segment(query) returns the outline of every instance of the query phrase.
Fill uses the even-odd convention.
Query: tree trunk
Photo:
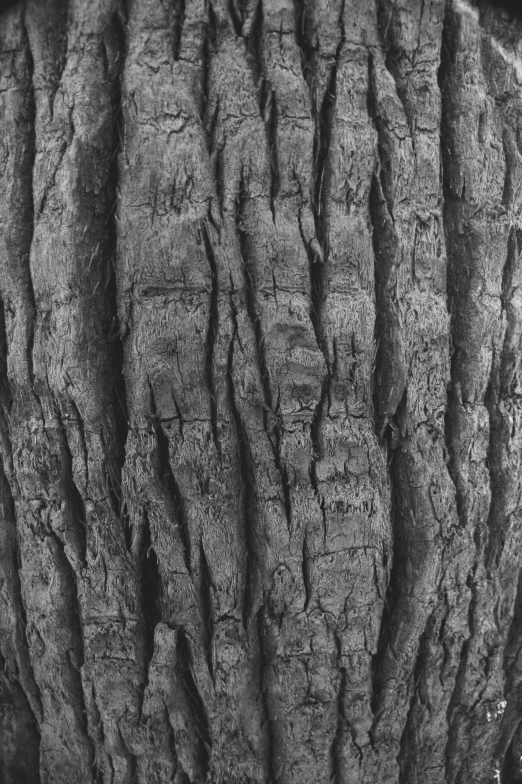
[[[446,0],[25,0],[0,13],[0,783],[9,784],[521,784],[522,773],[522,589],[518,590],[522,516],[522,19],[496,3]]]

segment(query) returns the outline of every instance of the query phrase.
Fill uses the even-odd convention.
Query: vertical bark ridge
[[[390,502],[383,451],[374,435],[371,398],[375,301],[373,285],[373,257],[368,199],[376,155],[376,138],[368,105],[368,65],[372,46],[376,44],[375,10],[370,6],[361,13],[350,3],[332,5],[320,12],[311,4],[305,5],[303,23],[308,79],[316,125],[316,186],[314,195],[317,233],[324,255],[320,340],[329,364],[329,378],[318,427],[321,450],[314,469],[325,514],[323,541],[314,548],[315,595],[335,616],[339,649],[341,724],[334,751],[337,776],[355,781],[374,775],[376,760],[372,743],[371,666],[376,647],[386,580],[385,551],[391,535],[388,522]],[[333,592],[328,586],[335,573],[341,586],[333,603]],[[377,464],[383,466],[382,483],[378,478]]]
[[[255,477],[255,470],[248,438],[236,402],[236,396],[233,381],[234,349],[235,345],[238,339],[237,315],[234,311],[234,304],[232,300],[231,306],[234,328],[231,339],[228,357],[227,374],[229,385],[229,393],[230,405],[234,420],[238,439],[239,454],[241,471],[241,483],[244,489],[243,494],[244,537],[246,552],[245,584],[243,611],[243,625],[247,628],[259,609],[261,602],[260,566],[256,562],[259,549],[254,541],[259,535],[257,512]]]
[[[118,78],[123,56],[121,34],[115,15],[117,4],[99,2],[87,10],[80,4],[71,4],[67,21],[67,50],[65,62],[50,84],[44,67],[39,75],[37,102],[35,178],[44,196],[35,191],[37,210],[31,254],[33,281],[38,312],[35,333],[34,358],[35,385],[42,413],[56,431],[48,444],[51,459],[69,467],[70,480],[57,474],[52,492],[57,504],[63,498],[63,524],[58,513],[52,515],[51,525],[64,533],[65,552],[70,556],[73,538],[86,531],[86,560],[70,557],[75,571],[84,640],[84,659],[81,672],[86,698],[88,722],[103,724],[103,745],[96,747],[97,775],[125,781],[134,763],[123,746],[117,724],[118,713],[127,703],[137,709],[136,668],[132,648],[142,644],[137,602],[137,573],[127,559],[124,532],[114,491],[119,485],[120,460],[114,408],[115,380],[111,364],[113,326],[107,292],[111,276],[110,267],[114,241],[109,228],[114,197],[114,158],[117,139],[115,118],[119,101]],[[29,8],[28,23],[36,51],[45,53],[47,42],[39,8]],[[98,695],[100,704],[92,704],[93,693]],[[67,250],[75,258],[72,264],[67,258]],[[113,704],[112,695],[119,692],[119,699]],[[56,46],[58,53],[62,44],[57,36]],[[98,690],[90,686],[96,679]]]
[[[217,269],[212,245],[206,223],[202,223],[202,234],[206,252],[210,267],[212,284],[209,314],[209,323],[207,335],[207,381],[210,397],[211,417],[213,434],[216,448],[219,453],[221,449],[219,442],[217,422],[217,404],[214,377],[214,350],[219,321],[219,313]]]
[[[300,658],[304,664],[310,655],[308,667],[317,674],[312,682],[309,704],[299,705],[300,693],[295,693],[288,704],[291,708],[280,708],[289,697],[282,695],[280,703],[270,700],[269,711],[291,711],[303,717],[303,732],[307,732],[304,719],[314,708],[323,721],[322,733],[330,737],[330,750],[327,758],[321,758],[318,767],[307,755],[306,751],[299,746],[286,758],[282,757],[276,769],[284,780],[293,780],[295,776],[327,776],[329,771],[332,750],[336,747],[337,717],[327,706],[327,694],[335,701],[341,683],[341,668],[329,678],[323,669],[325,661],[337,662],[337,651],[334,630],[338,625],[343,631],[343,653],[347,671],[359,670],[360,663],[356,653],[351,651],[347,643],[352,630],[347,616],[343,614],[345,595],[342,588],[332,607],[332,593],[327,587],[326,570],[323,578],[321,566],[339,571],[340,584],[353,591],[354,574],[359,571],[359,561],[350,573],[343,564],[342,551],[331,553],[330,537],[321,508],[319,513],[308,525],[305,540],[312,568],[304,570],[304,578],[309,584],[304,592],[308,618],[303,626],[313,645],[322,651],[320,656],[304,650]],[[279,105],[287,108],[278,115],[278,136],[279,192],[274,204],[276,228],[281,232],[293,199],[299,198],[298,219],[300,232],[306,249],[321,254],[310,204],[313,197],[312,176],[313,146],[313,128],[309,111],[302,112],[309,100],[302,97],[303,82],[298,70],[300,64],[295,49],[295,16],[290,9],[280,9],[277,16],[275,9],[265,6],[263,21],[265,36],[263,47],[266,71]],[[297,134],[302,134],[305,128],[310,157],[297,172],[287,154],[292,149],[289,140]],[[314,484],[319,478],[313,464],[325,469],[326,459],[321,466],[312,453],[310,484],[322,507],[321,496],[328,485],[328,478],[325,470],[314,488]],[[369,745],[368,735],[364,741],[365,721],[359,718],[364,709],[356,706],[349,716],[365,744]],[[277,744],[284,747],[287,730],[286,722],[281,722],[276,731]],[[342,498],[338,509],[352,515],[357,506]],[[358,690],[353,675],[345,701],[351,710],[352,695]],[[368,568],[372,586],[375,576],[375,566],[370,556]],[[278,645],[283,648],[277,641],[270,646],[270,657],[278,657]],[[328,11],[334,20],[334,26],[339,24],[339,10]],[[363,670],[365,659],[369,666],[371,655],[366,650],[361,657]],[[284,635],[289,636],[289,618],[283,618]],[[319,416],[312,416],[311,429],[318,430]],[[288,98],[291,83],[296,96],[293,100]],[[299,661],[297,657],[291,671],[297,674]],[[325,374],[323,374],[318,390],[320,399]],[[359,761],[359,754],[351,740],[355,758]],[[356,664],[352,667],[347,667],[352,655]],[[303,116],[296,128],[295,115]],[[310,736],[312,744],[317,736],[313,730]],[[311,438],[313,451],[319,443]],[[288,465],[291,465],[292,453],[288,453]],[[343,750],[349,761],[350,750]],[[324,564],[321,564],[321,554],[325,553]],[[290,62],[292,81],[288,79]],[[366,510],[371,510],[371,504],[366,502]],[[336,335],[330,344],[335,347]],[[354,452],[354,463],[359,458]],[[351,765],[347,760],[346,770]],[[339,30],[339,41],[343,34]],[[367,724],[369,730],[371,719]]]
[[[501,769],[495,754],[499,722],[504,712],[502,658],[498,653],[505,643],[513,608],[518,570],[507,555],[519,536],[506,525],[513,491],[518,497],[517,471],[507,467],[505,455],[519,442],[516,409],[511,403],[511,388],[503,386],[500,374],[504,351],[509,363],[509,343],[517,320],[516,307],[509,308],[509,328],[506,316],[506,285],[510,276],[511,261],[505,269],[497,260],[512,256],[511,221],[517,221],[520,207],[510,194],[510,178],[520,163],[506,144],[506,134],[511,134],[509,111],[504,112],[504,100],[509,107],[512,62],[503,56],[498,42],[500,17],[485,5],[479,13],[460,3],[449,8],[443,93],[445,101],[445,217],[450,265],[448,293],[453,300],[452,331],[454,350],[452,365],[452,391],[449,404],[455,478],[461,499],[461,522],[473,535],[475,543],[474,563],[470,581],[473,597],[470,607],[469,636],[465,646],[448,715],[450,724],[447,754],[447,777],[450,782],[466,776],[486,782]],[[463,68],[475,66],[478,75],[472,91],[467,84],[466,97],[459,107],[460,121],[456,120],[456,101],[464,95]],[[464,133],[471,157],[461,155]],[[501,558],[490,559],[493,553],[506,555],[506,569]],[[480,170],[467,162],[474,159],[483,162]],[[463,124],[474,129],[471,140]],[[480,308],[476,303],[480,291]]]
[[[444,689],[430,683],[430,671],[440,661],[439,632],[448,595],[460,594],[462,579],[452,560],[462,555],[462,543],[456,535],[457,521],[453,484],[447,470],[444,422],[449,366],[449,320],[446,304],[446,257],[442,223],[442,191],[440,179],[440,96],[437,82],[444,3],[380,3],[379,25],[383,51],[376,50],[372,62],[373,109],[379,136],[379,169],[375,177],[372,200],[378,312],[378,341],[375,394],[377,428],[388,443],[394,492],[394,559],[389,610],[386,614],[377,667],[374,736],[375,743],[383,746],[381,768],[396,777],[398,761],[405,781],[443,780],[445,725],[433,721],[428,705],[437,704],[437,716],[445,717]]]
[[[10,413],[10,435],[13,446],[13,470],[9,477],[19,525],[22,595],[27,614],[27,636],[33,669],[42,699],[42,713],[40,725],[40,767],[43,778],[52,771],[58,781],[73,777],[80,781],[91,781],[92,746],[86,732],[82,706],[83,700],[79,668],[82,663],[82,639],[74,599],[76,592],[67,561],[49,525],[49,516],[53,514],[53,500],[45,501],[53,468],[46,460],[45,447],[40,441],[38,456],[32,450],[36,433],[42,432],[42,411],[33,393],[34,373],[32,358],[33,348],[35,296],[29,264],[29,251],[34,229],[31,178],[35,149],[35,101],[38,97],[33,88],[33,75],[37,72],[30,51],[23,6],[8,12],[2,22],[2,49],[15,67],[2,70],[11,90],[5,94],[6,137],[11,147],[9,158],[16,168],[16,175],[7,168],[3,175],[7,177],[2,208],[2,291],[7,317],[8,377],[13,393],[13,403]],[[63,704],[53,701],[51,692],[58,682],[64,696]],[[56,628],[61,628],[61,637],[56,641]],[[45,479],[41,471],[44,465]]]

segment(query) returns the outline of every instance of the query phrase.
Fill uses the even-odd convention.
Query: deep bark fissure
[[[346,669],[342,667],[338,663],[341,675],[341,680],[337,698],[337,723],[336,734],[331,749],[331,769],[332,767],[331,780],[337,784],[343,784],[343,775],[341,757],[341,753],[344,737],[348,729],[348,724],[344,715],[344,708],[343,701],[346,685]]]
[[[336,113],[337,91],[337,73],[345,39],[345,33],[343,20],[344,4],[343,0],[340,16],[341,37],[336,52],[319,113],[314,117],[315,127],[313,156],[314,162],[314,173],[312,199],[311,203],[315,226],[315,231],[320,251],[315,253],[313,247],[308,248],[310,262],[311,304],[310,315],[318,346],[323,353],[330,375],[332,360],[326,340],[324,325],[323,311],[326,294],[326,266],[328,264],[329,250],[327,207],[327,185],[324,181],[328,176],[327,172],[331,142]]]
[[[215,624],[214,595],[215,588],[202,540],[200,540],[200,598],[202,621],[202,632],[204,651],[210,676],[214,683],[215,679],[213,660],[213,644]]]
[[[513,734],[514,738],[507,749],[503,761],[499,776],[499,780],[500,784],[522,784],[522,773],[520,757],[513,747],[514,740],[522,725],[520,722],[515,729]]]
[[[256,87],[261,93],[260,97],[261,101],[260,111],[262,118],[264,115],[262,102],[263,96],[263,89],[260,90],[260,82],[262,88],[267,86],[261,82],[264,71],[264,63],[262,50],[264,31],[263,2],[258,0],[256,6],[254,13],[243,22],[243,36],[247,35],[245,41],[248,54],[248,60]]]
[[[29,86],[28,92],[30,133],[28,141],[27,158],[27,171],[20,171],[20,177],[28,181],[28,190],[26,196],[27,203],[26,208],[28,212],[26,219],[28,225],[27,244],[26,254],[21,257],[26,259],[25,265],[26,273],[26,291],[30,312],[30,322],[28,326],[27,355],[27,366],[30,388],[34,390],[33,348],[34,344],[36,313],[36,305],[31,272],[30,253],[34,232],[35,219],[34,210],[33,175],[36,152],[36,131],[35,127],[36,107],[33,79],[34,75],[34,63],[27,29],[24,22],[24,30],[28,72],[27,79]]]
[[[84,501],[80,491],[74,480],[73,469],[73,459],[62,414],[59,403],[55,402],[54,409],[57,422],[59,427],[61,456],[63,461],[63,500],[70,505],[70,515],[73,521],[73,528],[74,544],[77,549],[75,555],[78,559],[80,566],[85,566],[87,554],[87,520]],[[66,544],[65,535],[61,533]]]
[[[175,11],[174,34],[173,46],[174,56],[174,60],[176,61],[180,59],[182,35],[185,21],[186,7],[186,0],[177,0]]]
[[[387,466],[392,490],[390,515],[393,532],[393,549],[388,584],[385,596],[376,653],[372,657],[372,677],[371,708],[374,715],[374,721],[370,735],[373,736],[378,719],[378,712],[383,686],[380,669],[390,642],[391,634],[391,623],[400,593],[401,581],[401,565],[405,559],[401,557],[400,539],[396,541],[401,532],[400,513],[398,501],[398,493],[396,479],[395,455],[390,449],[388,444],[388,453]]]
[[[400,769],[400,776],[399,781],[409,782],[410,777],[410,767],[409,752],[415,732],[414,720],[414,709],[419,698],[418,687],[418,682],[422,672],[425,671],[428,658],[426,649],[430,641],[430,628],[432,624],[432,617],[429,615],[425,630],[420,640],[412,676],[412,685],[409,702],[408,710],[404,724],[404,728],[400,740],[400,750],[397,759]]]
[[[305,592],[305,601],[304,610],[306,613],[312,596],[312,585],[310,564],[311,560],[310,550],[308,544],[306,531],[303,538],[302,557],[302,573]]]
[[[162,584],[157,555],[153,544],[150,523],[147,513],[144,509],[140,535],[140,542],[137,555],[139,566],[141,611],[145,627],[145,680],[143,686],[143,694],[147,688],[149,668],[154,652],[154,637],[156,626],[160,622],[162,614],[161,604]]]
[[[0,649],[0,692],[2,696],[2,703],[0,707],[0,739],[4,740],[2,730],[9,717],[10,709],[17,712],[18,720],[18,729],[20,746],[23,742],[23,755],[19,755],[17,759],[9,758],[7,754],[0,756],[0,778],[2,782],[16,781],[16,784],[41,784],[41,779],[38,761],[39,756],[40,736],[39,727],[26,694],[17,680],[9,678],[7,674],[7,662]],[[21,719],[19,713],[23,714]]]
[[[257,491],[255,480],[255,472],[252,454],[247,433],[242,420],[236,401],[233,379],[234,345],[239,338],[236,310],[234,300],[233,284],[230,293],[230,305],[233,329],[229,347],[227,369],[227,389],[238,441],[240,463],[241,483],[243,499],[243,523],[244,541],[246,549],[246,561],[245,588],[242,615],[244,628],[247,629],[253,616],[257,613],[258,594],[257,576],[258,566],[255,540],[258,526]]]
[[[237,37],[242,37],[242,28],[243,22],[241,13],[241,9],[237,6],[234,0],[228,0],[228,5],[229,15],[232,22],[233,28]]]
[[[189,640],[183,627],[178,630],[177,639],[177,654],[184,674],[183,681],[183,687],[186,691],[198,736],[200,740],[199,747],[199,761],[201,766],[203,781],[208,776],[212,747],[212,737],[210,731],[210,726],[204,702],[197,685],[193,672],[192,654]]]
[[[278,169],[278,113],[276,93],[272,87],[270,91],[268,116],[265,120],[265,124],[269,151],[271,180],[270,191],[270,202],[274,224],[276,221],[276,214],[275,201],[279,192],[280,187]]]
[[[324,537],[326,541],[327,516],[324,497],[320,494],[317,476],[317,464],[323,457],[323,452],[321,434],[321,430],[323,419],[325,406],[329,403],[331,380],[332,380],[330,372],[327,372],[322,384],[321,395],[318,403],[315,408],[310,431],[313,452],[309,471],[311,484],[321,511]]]
[[[74,690],[80,710],[79,711],[85,739],[89,746],[90,766],[95,773],[93,778],[96,782],[96,747],[94,739],[90,735],[87,719],[87,713],[81,675],[81,671],[85,661],[84,625],[78,588],[78,578],[74,569],[67,556],[64,544],[59,536],[51,528],[48,532],[56,546],[54,551],[59,570],[66,580],[69,586],[67,593],[69,600],[69,606],[74,616],[74,620],[70,627],[70,631],[74,635],[77,646],[78,662],[73,661],[70,650],[67,651],[70,667],[70,673],[74,672],[75,686]]]
[[[258,610],[256,615],[260,654],[259,673],[260,682],[259,685],[259,691],[261,695],[264,718],[264,723],[267,724],[267,737],[268,741],[267,756],[268,784],[278,784],[278,777],[276,771],[276,758],[278,743],[277,745],[274,729],[274,722],[271,715],[268,692],[268,688],[265,675],[265,669],[269,666],[270,658],[269,654],[264,643],[267,616],[269,615],[267,607],[263,604]]]
[[[262,331],[261,318],[259,313],[255,285],[253,278],[255,273],[249,258],[248,237],[242,226],[242,208],[245,198],[243,192],[244,185],[242,180],[237,204],[236,221],[236,228],[239,241],[241,257],[241,264],[246,296],[247,311],[254,331],[257,353],[257,360],[260,373],[265,402],[269,409],[275,413],[273,396],[270,381],[270,377],[264,345],[264,337]]]
[[[187,518],[184,499],[181,490],[171,467],[169,449],[169,440],[163,429],[160,418],[157,413],[154,392],[150,384],[151,404],[151,416],[156,444],[154,462],[154,469],[156,478],[163,491],[166,504],[173,520],[178,526],[185,564],[189,575],[192,575],[191,556],[191,545],[190,530]]]
[[[221,454],[221,447],[219,438],[218,425],[217,397],[214,374],[214,351],[219,328],[219,284],[217,264],[211,239],[206,223],[202,222],[201,230],[206,254],[211,272],[211,285],[209,315],[205,352],[206,356],[205,367],[205,376],[210,399],[210,410],[211,428],[216,449],[219,455]]]
[[[6,513],[3,523],[5,529],[11,528],[10,536],[12,549],[11,576],[12,580],[12,599],[17,611],[17,626],[20,632],[16,636],[19,647],[17,651],[17,662],[20,672],[20,682],[35,721],[36,730],[38,734],[38,745],[40,736],[39,727],[43,715],[42,698],[34,674],[31,662],[27,637],[27,615],[23,599],[20,575],[21,558],[20,549],[16,528],[16,508],[11,488],[5,473],[3,455],[0,459],[0,493],[7,492],[7,498],[5,499]]]
[[[306,33],[306,5],[305,0],[293,0],[295,27],[295,38],[299,49],[301,69],[305,82],[309,83],[309,78],[310,64],[316,51],[307,38]]]

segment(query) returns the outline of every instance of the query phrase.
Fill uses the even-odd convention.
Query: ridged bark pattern
[[[522,504],[522,18],[487,0],[24,0],[0,14],[0,784],[515,784],[522,781],[522,591],[519,587]]]

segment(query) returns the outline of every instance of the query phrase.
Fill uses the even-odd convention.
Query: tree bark
[[[0,784],[485,784],[522,782],[522,592],[519,576],[522,512],[522,18],[506,3],[457,0],[26,0],[0,11]]]

